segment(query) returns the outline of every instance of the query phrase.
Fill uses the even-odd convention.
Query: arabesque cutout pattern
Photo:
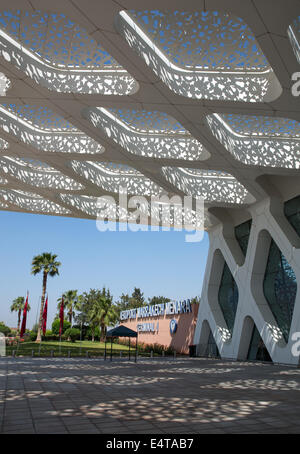
[[[138,88],[137,82],[100,46],[82,29],[63,14],[49,13],[38,11],[31,13],[27,11],[23,12],[19,11],[1,11],[0,16],[0,55],[7,61],[23,72],[38,84],[52,91],[64,93],[100,94],[109,95],[126,95],[136,92]]]
[[[230,14],[213,11],[186,12],[180,11],[122,11],[119,15],[117,25],[119,31],[134,50],[166,85],[177,94],[190,98],[217,100],[227,100],[247,102],[257,102],[276,99],[280,95],[281,89],[277,79],[261,51],[252,33],[242,19]]]

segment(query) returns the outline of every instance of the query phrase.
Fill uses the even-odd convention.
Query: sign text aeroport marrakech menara
[[[121,311],[120,316],[120,320],[126,320],[131,319],[142,318],[159,317],[165,315],[170,315],[187,313],[192,312],[190,300],[184,300],[186,301],[179,302],[177,301],[145,306],[128,310]]]

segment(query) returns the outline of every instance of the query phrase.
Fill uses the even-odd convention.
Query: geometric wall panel
[[[297,291],[297,281],[300,276],[300,243],[292,245],[289,239],[290,230],[281,215],[285,206],[286,216],[297,216],[299,198],[295,197],[284,203],[271,195],[272,202],[267,198],[251,207],[251,220],[236,225],[232,222],[236,239],[245,257],[244,261],[240,260],[240,254],[236,245],[232,240],[232,228],[228,228],[230,224],[230,214],[233,210],[227,211],[228,217],[220,218],[220,222],[209,230],[210,247],[201,296],[201,309],[199,313],[194,338],[198,354],[203,355],[203,346],[208,336],[208,323],[221,357],[233,359],[272,361],[276,363],[287,363],[297,365],[300,358],[293,355],[294,333],[300,331],[299,323],[300,315],[300,295]],[[224,336],[227,327],[232,337]],[[273,202],[277,204],[277,211],[272,209]]]
[[[159,195],[163,190],[148,178],[144,177],[141,173],[127,166],[121,170],[120,166],[116,171],[104,163],[98,163],[89,161],[85,162],[77,161],[71,161],[70,166],[76,173],[97,185],[105,191],[109,191],[118,193],[121,187],[126,189],[128,194],[151,196],[152,195]]]
[[[216,11],[179,11],[147,10],[139,11],[127,10],[121,11],[117,18],[117,27],[128,43],[134,50],[166,85],[177,94],[190,98],[252,102],[275,99],[279,96],[281,89],[279,83],[254,36],[245,22],[240,18],[230,14]]]
[[[0,158],[0,171],[29,185],[41,188],[49,188],[66,191],[82,190],[84,187],[79,183],[63,174],[50,166],[42,168],[41,165],[36,169],[33,165],[19,158],[14,158],[7,156],[2,157],[4,158]]]
[[[0,177],[0,185],[6,185],[8,182],[8,180],[4,178]]]
[[[294,229],[295,229],[299,236],[300,236],[300,196],[298,196],[284,203],[284,213],[290,223]]]
[[[248,245],[251,227],[252,223],[252,219],[250,219],[250,220],[236,226],[235,229],[235,236],[237,240],[244,255],[246,257]]]
[[[219,304],[221,309],[228,329],[232,336],[239,296],[238,289],[235,281],[226,262],[225,261],[222,276],[220,286],[218,294],[218,298]]]
[[[235,204],[241,204],[253,201],[253,197],[248,192],[241,183],[240,183],[231,175],[227,173],[218,171],[192,169],[188,168],[163,167],[162,171],[167,180],[183,192],[196,198],[201,197],[207,202],[211,201],[218,202],[223,202]]]
[[[220,356],[217,345],[214,338],[211,330],[209,328],[209,333],[206,350],[205,349],[204,357],[208,357],[219,358]]]
[[[98,198],[89,196],[81,195],[72,195],[72,196],[68,194],[60,194],[60,199],[65,203],[71,206],[70,207],[70,208],[74,208],[81,211],[89,216],[94,217],[98,216],[97,215],[97,199]]]
[[[6,190],[0,189],[0,196],[4,201],[12,204],[24,210],[31,212],[35,212],[49,214],[47,213],[58,215],[65,215],[70,213],[70,211],[61,206],[42,197],[37,194],[29,192],[17,190]]]
[[[270,246],[268,259],[263,284],[263,289],[265,297],[276,320],[278,326],[286,342],[288,342],[289,333],[292,320],[297,290],[297,283],[295,273],[274,241],[272,239]]]
[[[213,134],[226,149],[229,152],[238,160],[245,164],[258,166],[296,169],[300,169],[300,123],[294,120],[283,118],[277,118],[258,116],[252,116],[232,114],[215,114],[207,116],[206,119],[210,129]]]
[[[37,106],[20,106],[13,104],[6,105],[4,102],[2,107],[0,104],[0,120],[2,129],[6,132],[11,134],[26,144],[31,145],[39,150],[52,152],[73,153],[86,153],[91,154],[104,152],[104,148],[93,139],[87,136],[57,115],[55,117],[53,112],[47,109],[44,117],[48,117],[48,121],[41,122],[41,109]]]
[[[259,333],[254,323],[254,325],[248,352],[247,359],[250,360],[264,361],[271,362],[272,360]]]
[[[137,82],[99,45],[88,35],[86,31],[69,19],[65,14],[36,11],[32,12],[16,10],[17,11],[0,11],[0,55],[31,78],[37,83],[49,89],[57,92],[114,95],[126,95],[136,92],[138,88]]]
[[[298,62],[300,65],[300,16],[298,16],[289,26],[287,32],[289,39]]]
[[[149,112],[132,110],[125,115],[115,110],[100,107],[84,109],[82,113],[85,118],[90,121],[95,128],[99,128],[111,139],[130,153],[140,156],[152,158],[166,158],[192,160],[201,160],[209,158],[209,154],[204,148],[202,144],[195,139],[179,124],[172,118],[167,115],[157,111]],[[141,125],[141,116],[146,117],[152,116],[152,121],[144,121]]]

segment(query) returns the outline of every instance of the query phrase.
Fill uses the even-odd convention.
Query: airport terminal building
[[[146,344],[158,344],[177,352],[185,354],[189,354],[189,346],[193,344],[194,334],[198,312],[199,304],[191,304],[189,299],[184,301],[177,301],[145,306],[121,312],[120,317],[120,323],[133,330],[138,332],[138,342]]]

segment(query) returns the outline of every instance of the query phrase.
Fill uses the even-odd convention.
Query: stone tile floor
[[[151,433],[159,434],[186,433],[300,433],[300,369],[282,366],[198,358],[156,359],[139,359],[137,364],[124,360],[103,361],[103,359],[45,358],[0,358],[0,433],[102,433],[106,434]]]

